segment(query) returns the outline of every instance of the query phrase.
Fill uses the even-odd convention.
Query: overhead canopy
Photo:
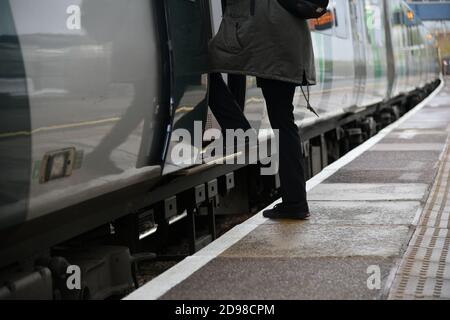
[[[450,2],[444,3],[446,2],[440,3],[433,2],[413,3],[410,2],[409,5],[417,14],[422,20],[450,20]]]

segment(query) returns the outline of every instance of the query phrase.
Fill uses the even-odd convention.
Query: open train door
[[[365,44],[364,19],[363,2],[358,0],[350,0],[350,12],[352,29],[354,49],[354,53],[355,73],[354,77],[355,81],[355,84],[353,92],[355,99],[356,105],[358,106],[362,105],[365,90],[367,75]]]
[[[163,2],[168,49],[170,87],[169,91],[170,97],[169,107],[170,119],[167,129],[167,134],[163,152],[164,162],[163,174],[168,174],[197,164],[201,155],[203,133],[208,107],[207,98],[208,92],[207,88],[208,70],[208,43],[211,38],[212,30],[209,1],[205,0],[168,0]]]

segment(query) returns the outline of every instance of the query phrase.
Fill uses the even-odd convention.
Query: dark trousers
[[[282,198],[284,204],[298,207],[301,211],[309,212],[306,191],[306,186],[304,170],[304,162],[301,147],[301,141],[298,129],[295,123],[293,111],[294,111],[293,101],[296,85],[286,82],[264,79],[258,79],[258,84],[261,88],[266,101],[270,123],[273,129],[279,131],[279,159],[280,157],[279,170]],[[249,130],[251,126],[245,117],[241,108],[220,74],[214,73],[210,75],[210,93],[209,103],[212,111],[223,130],[228,129],[240,129]]]

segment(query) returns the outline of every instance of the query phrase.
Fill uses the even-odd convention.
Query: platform
[[[312,215],[310,221],[270,221],[262,217],[261,213],[235,228],[201,251],[190,257],[131,294],[125,299],[178,299],[182,300],[249,299],[291,300],[302,299],[450,299],[450,231],[449,177],[450,161],[449,137],[450,129],[450,85],[442,85],[432,95],[397,122],[386,128],[373,138],[351,152],[308,182],[309,198]]]

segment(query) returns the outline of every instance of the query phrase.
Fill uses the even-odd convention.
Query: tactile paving
[[[392,299],[450,299],[450,257],[449,253],[450,243],[450,183],[449,179],[450,165],[450,150],[448,147],[442,160],[439,172],[424,208],[422,215],[397,273],[389,298]]]

